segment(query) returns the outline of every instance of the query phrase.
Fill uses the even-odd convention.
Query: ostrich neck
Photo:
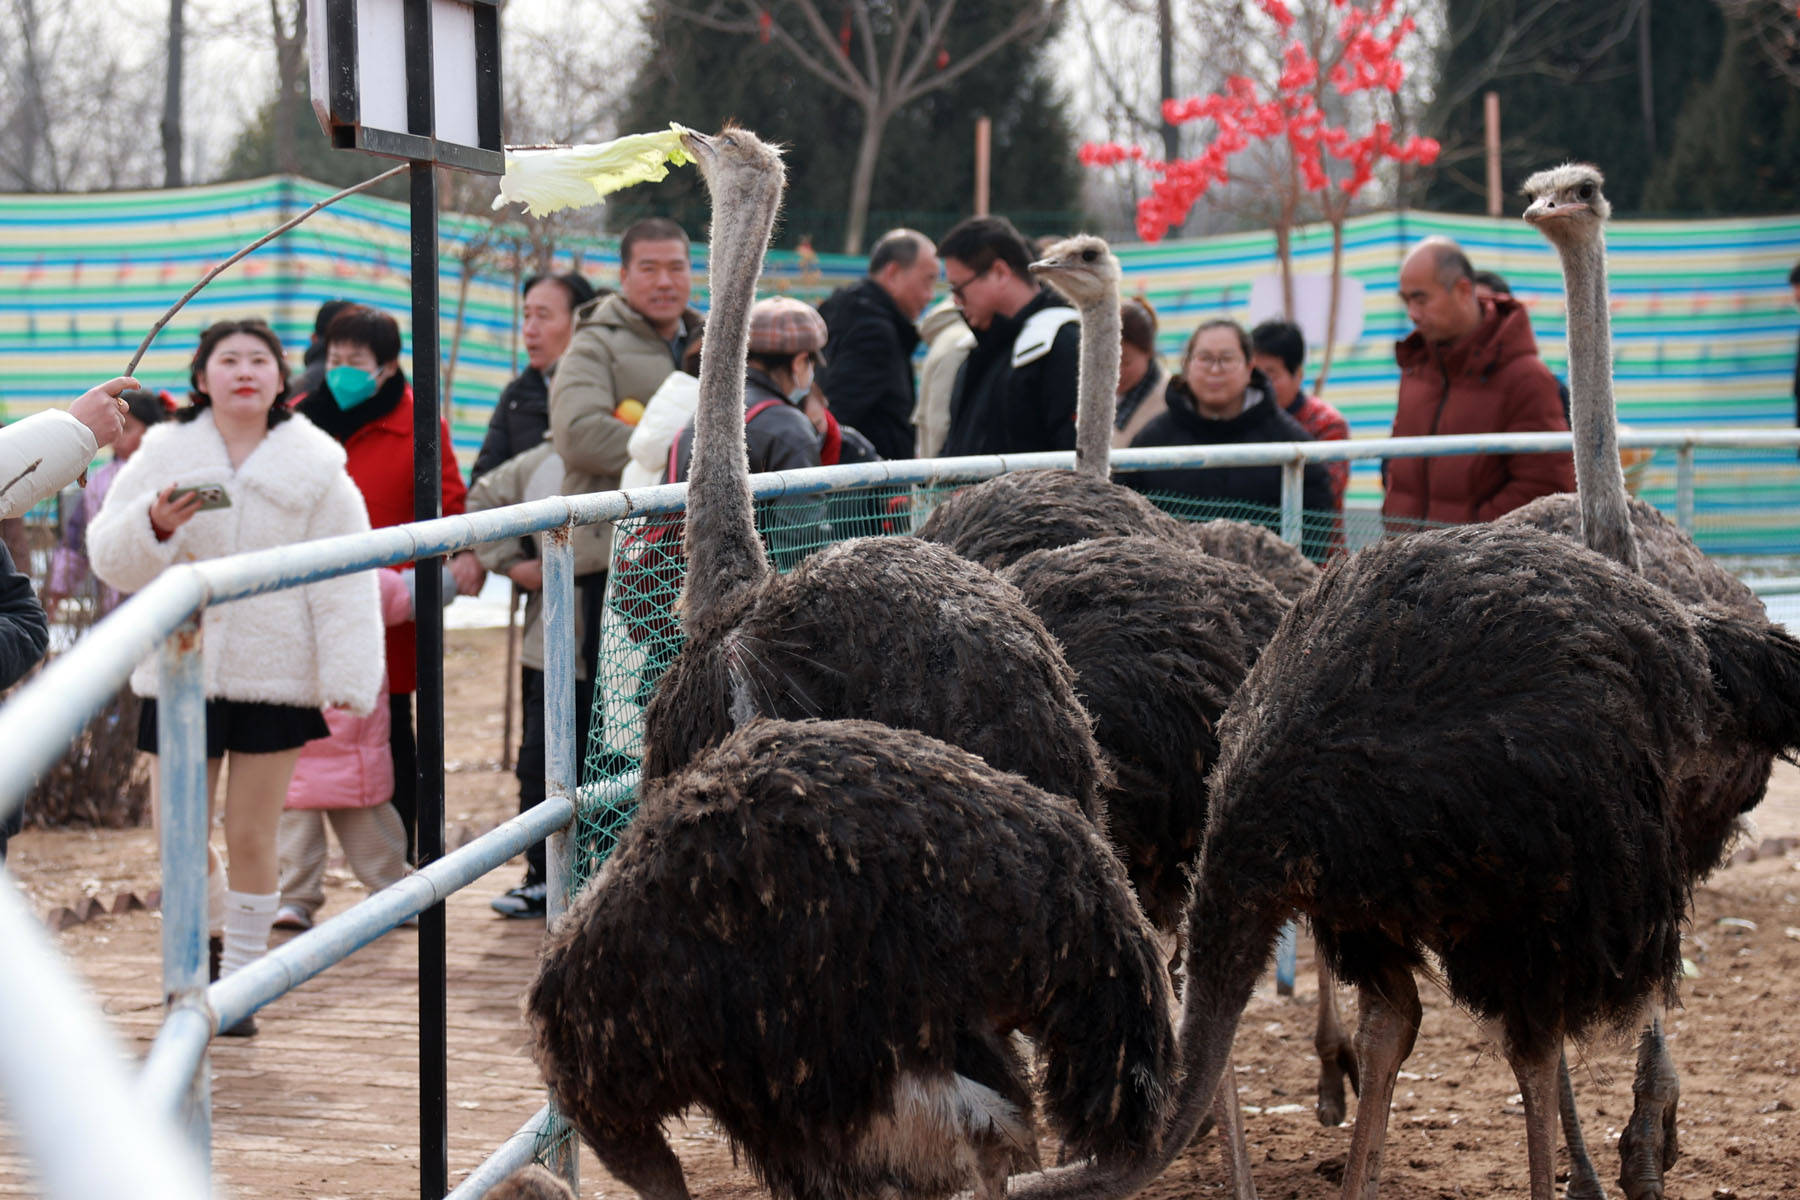
[[[1111,441],[1114,430],[1121,365],[1121,326],[1120,303],[1116,294],[1103,302],[1080,307],[1081,347],[1078,376],[1078,404],[1076,426],[1076,472],[1100,479],[1109,478]]]
[[[716,193],[709,273],[712,300],[703,348],[693,450],[691,455],[685,540],[688,563],[684,620],[692,624],[742,589],[764,578],[769,570],[755,526],[750,487],[744,416],[744,400],[750,309],[782,190],[779,178],[757,177],[747,192],[721,184],[722,197]]]
[[[1603,236],[1597,233],[1593,240],[1560,247],[1567,293],[1571,411],[1574,457],[1583,541],[1591,549],[1637,571],[1639,560],[1617,445],[1617,424],[1612,382],[1609,300]]]

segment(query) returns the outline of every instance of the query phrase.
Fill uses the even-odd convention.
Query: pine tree
[[[1028,233],[1067,233],[1078,228],[1079,168],[1070,120],[1048,77],[1042,43],[1008,46],[958,80],[899,111],[888,124],[872,187],[869,240],[890,226],[909,223],[935,236],[969,211],[973,195],[974,121],[983,113],[994,120],[991,210],[1009,215]],[[619,127],[626,130],[655,129],[673,120],[710,132],[729,118],[787,146],[789,185],[776,244],[792,246],[803,236],[822,249],[843,245],[853,165],[862,131],[861,113],[840,93],[808,73],[775,45],[751,36],[709,30],[651,9],[649,34],[654,48],[641,69]],[[649,213],[672,216],[699,237],[709,208],[703,187],[694,172],[680,171],[658,186],[635,189],[610,202],[609,224],[616,230]],[[1010,3],[971,6],[939,61],[990,36],[1008,20]]]

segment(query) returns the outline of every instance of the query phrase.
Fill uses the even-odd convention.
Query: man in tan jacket
[[[569,495],[614,489],[629,458],[627,445],[641,407],[679,363],[685,348],[699,333],[702,318],[689,307],[691,284],[688,237],[677,223],[663,218],[649,218],[630,225],[621,239],[620,291],[583,306],[577,313],[575,333],[555,372],[549,403],[551,441],[564,466],[563,493]],[[606,572],[610,564],[611,527],[603,524],[575,529],[573,539],[581,639],[580,675],[593,679]]]

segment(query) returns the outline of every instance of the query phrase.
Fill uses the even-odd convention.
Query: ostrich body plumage
[[[1069,797],[1098,820],[1101,791],[1111,779],[1061,648],[1011,584],[941,547],[907,538],[864,538],[827,546],[786,576],[772,576],[692,633],[678,660],[662,678],[646,711],[645,774],[655,778],[680,768],[704,747],[719,742],[750,713],[791,719],[853,716],[926,733],[963,747],[1055,794]]]
[[[1174,1054],[1166,973],[1117,860],[1093,825],[1070,804],[941,741],[865,721],[791,722],[756,720],[676,773],[647,784],[637,817],[595,881],[551,932],[526,1004],[540,1065],[559,1106],[613,1173],[649,1197],[686,1195],[660,1123],[694,1104],[707,1109],[776,1197],[816,1200],[885,1195],[940,1196],[978,1181],[986,1197],[1003,1193],[1006,1172],[1034,1158],[1033,1091],[1009,1035],[1019,1029],[1044,1053],[1044,1114],[1073,1150],[1104,1162],[1157,1141]]]
[[[1180,545],[1145,537],[1107,537],[1026,555],[1004,573],[1063,648],[1099,742],[1117,775],[1105,798],[1109,837],[1124,863],[1147,916],[1158,930],[1175,931],[1180,925],[1207,817],[1206,778],[1218,754],[1217,727],[1226,706],[1290,605],[1277,591],[1247,568]]]

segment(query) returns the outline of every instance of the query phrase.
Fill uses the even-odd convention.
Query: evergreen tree
[[[1504,185],[1512,194],[1528,173],[1566,160],[1589,161],[1602,168],[1615,211],[1626,213],[1644,209],[1649,177],[1670,146],[1684,103],[1694,85],[1711,76],[1724,42],[1724,22],[1714,0],[1593,0],[1579,7],[1535,5],[1523,0],[1447,0],[1446,15],[1450,36],[1436,101],[1424,124],[1446,148],[1424,200],[1425,207],[1454,211],[1485,212],[1483,93],[1492,89],[1500,96]]]
[[[930,93],[895,114],[887,127],[872,187],[869,240],[890,226],[910,223],[935,237],[971,210],[974,184],[974,128],[978,114],[994,120],[990,209],[1010,216],[1028,233],[1072,233],[1082,222],[1078,207],[1080,181],[1073,129],[1043,61],[1047,52],[1041,43],[1007,46],[946,88]],[[743,34],[718,32],[654,12],[647,18],[653,49],[640,70],[619,126],[625,130],[653,130],[672,120],[709,132],[730,118],[766,137],[787,144],[788,190],[775,243],[789,247],[807,235],[819,250],[843,245],[852,169],[862,131],[862,113],[846,97],[795,63],[780,47]],[[609,225],[616,231],[645,214],[669,215],[701,238],[709,204],[697,172],[677,171],[659,185],[634,189],[609,201]],[[959,45],[980,43],[1007,24],[1011,3],[971,6],[943,53],[954,56]]]
[[[1675,128],[1671,152],[1657,165],[1646,191],[1647,208],[1707,215],[1788,212],[1800,202],[1800,93],[1753,45],[1750,28],[1734,22],[1728,31],[1724,50],[1712,80],[1695,88]]]
[[[337,187],[348,187],[394,166],[396,161],[357,151],[339,150],[331,145],[309,105],[288,105],[296,174]],[[272,98],[239,134],[220,173],[220,180],[246,179],[282,173],[276,149],[276,126],[284,107]],[[408,197],[408,182],[403,175],[379,185],[365,193],[403,201]]]

